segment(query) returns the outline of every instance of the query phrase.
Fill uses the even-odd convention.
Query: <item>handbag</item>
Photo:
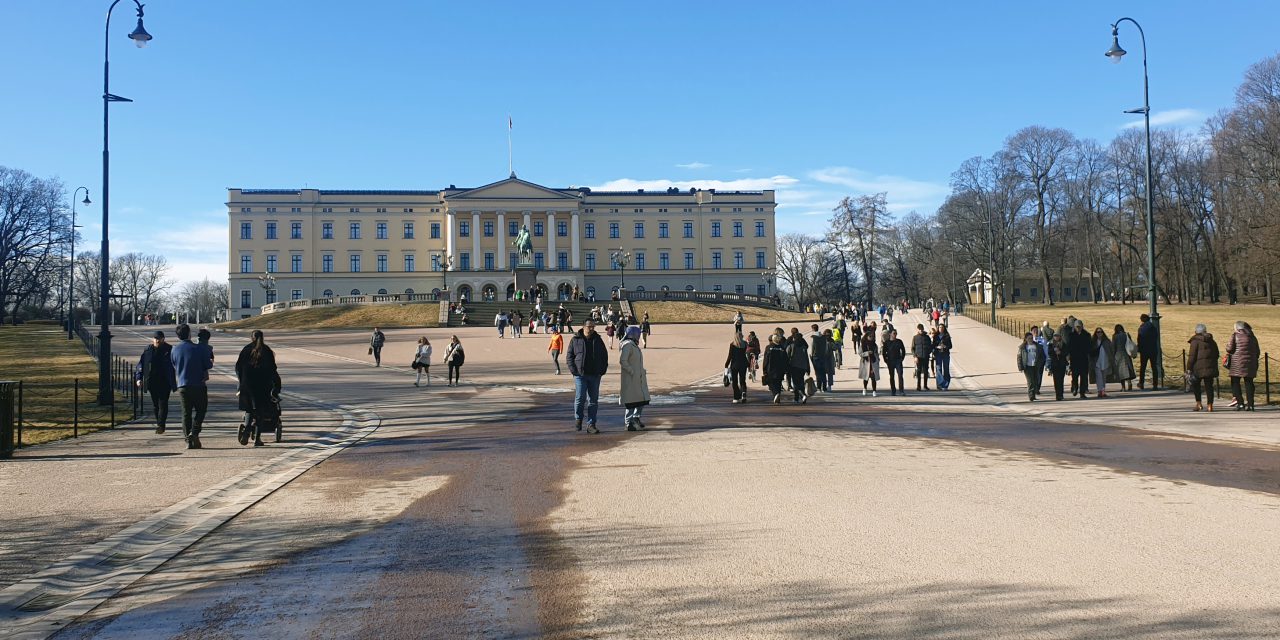
[[[730,371],[727,367],[723,374],[722,378],[723,386],[727,387],[731,386]]]
[[[807,377],[805,381],[805,395],[812,396],[816,394],[817,388],[815,380],[811,377]]]
[[[372,355],[373,353],[373,348],[371,345],[368,349],[368,355]]]

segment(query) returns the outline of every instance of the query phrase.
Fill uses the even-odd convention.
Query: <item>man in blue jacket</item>
[[[599,391],[602,376],[608,371],[608,350],[603,340],[595,330],[595,321],[587,320],[582,328],[570,339],[566,361],[575,383],[575,397],[574,401],[575,429],[582,430],[585,412],[588,433],[600,433],[596,427]]]
[[[173,349],[170,356],[176,375],[177,386],[182,408],[182,423],[184,436],[188,449],[201,449],[199,436],[208,406],[207,380],[213,364],[207,349],[190,341],[191,328],[186,324],[181,324],[175,329],[180,342]]]

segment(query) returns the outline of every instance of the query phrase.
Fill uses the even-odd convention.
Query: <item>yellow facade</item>
[[[253,316],[263,304],[289,300],[366,294],[439,293],[447,289],[472,299],[506,299],[512,290],[513,233],[527,225],[532,237],[539,283],[551,298],[567,297],[573,287],[605,299],[624,282],[628,290],[690,290],[773,295],[772,285],[761,275],[775,266],[774,191],[679,190],[604,192],[583,188],[551,189],[513,177],[475,189],[450,188],[434,191],[228,190],[230,318]],[[625,270],[614,268],[610,255],[620,249],[631,255]],[[270,271],[274,288],[264,289],[262,275]]]

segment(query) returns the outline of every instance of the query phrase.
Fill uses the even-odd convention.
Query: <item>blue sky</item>
[[[1121,43],[1132,54],[1118,67],[1106,62],[1111,22],[1127,14],[1142,23],[1149,37],[1154,121],[1196,130],[1207,116],[1229,105],[1245,67],[1279,51],[1280,2],[804,2],[484,3],[395,1],[149,0],[145,25],[156,40],[139,52],[125,36],[135,26],[131,1],[123,0],[113,16],[111,91],[137,102],[112,106],[112,248],[166,254],[180,279],[226,276],[225,188],[427,189],[484,184],[506,177],[508,113],[515,119],[515,167],[520,177],[551,186],[777,188],[779,231],[820,231],[831,207],[843,196],[887,190],[894,210],[932,212],[946,195],[950,173],[967,157],[989,154],[1022,125],[1058,126],[1106,142],[1135,118],[1121,111],[1141,105],[1140,44],[1136,30],[1122,24]],[[7,60],[4,99],[0,101],[0,163],[100,192],[102,19],[108,2],[80,0],[0,1],[0,59]],[[98,243],[100,209],[93,205],[83,232],[86,244]]]

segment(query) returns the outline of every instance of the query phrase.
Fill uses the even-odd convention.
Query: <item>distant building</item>
[[[775,269],[775,191],[678,190],[596,191],[586,188],[548,188],[513,177],[478,188],[455,188],[426,191],[332,191],[316,189],[228,189],[230,319],[256,315],[263,305],[288,300],[376,294],[417,294],[438,297],[445,288],[470,300],[507,299],[514,293],[512,273],[517,250],[510,244],[522,227],[529,227],[540,288],[547,299],[568,299],[574,287],[605,300],[623,281],[629,291],[699,291],[773,295],[761,273]],[[624,273],[610,258],[620,247],[631,256]],[[267,271],[275,278],[274,288],[263,289],[258,278]]]
[[[1050,269],[1050,296],[1054,302],[1091,302],[1100,298],[1100,292],[1094,292],[1092,283],[1097,277],[1096,272],[1082,268]],[[1015,270],[1011,278],[1006,277],[1004,281],[1004,292],[1008,303],[1041,303],[1043,299],[1043,271],[1032,269]],[[967,279],[968,301],[971,305],[989,304],[993,294],[990,274],[987,270],[979,268]]]

